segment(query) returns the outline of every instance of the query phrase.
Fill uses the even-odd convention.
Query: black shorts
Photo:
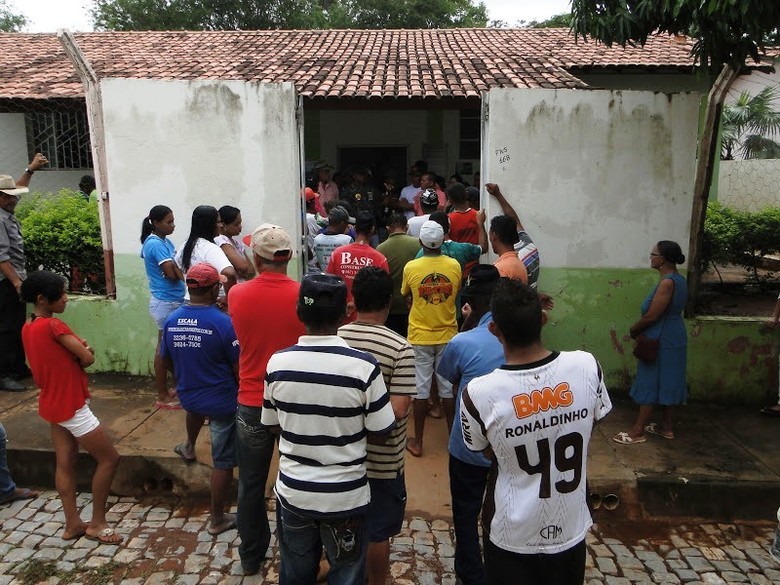
[[[401,530],[405,512],[406,501],[405,476],[401,474],[394,479],[380,479],[368,478],[371,491],[371,499],[366,517],[370,542],[383,542],[398,534]]]
[[[582,585],[584,581],[586,550],[585,539],[567,550],[551,554],[521,554],[502,549],[491,542],[486,533],[483,537],[485,567],[488,585]]]

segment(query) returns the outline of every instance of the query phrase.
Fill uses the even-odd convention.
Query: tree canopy
[[[485,26],[488,19],[484,3],[473,0],[93,0],[91,12],[96,28],[108,30],[253,30],[276,29],[351,28],[377,29],[382,28],[444,28]]]
[[[5,0],[0,0],[0,31],[5,32],[19,32],[26,26],[28,21],[26,17],[22,14],[15,12],[13,7]]]
[[[755,95],[745,92],[741,93],[737,100],[724,106],[721,121],[722,159],[733,160],[735,152],[741,154],[743,158],[780,158],[780,144],[773,137],[780,133],[780,112],[775,107],[774,102],[780,95],[777,86],[767,86]]]
[[[688,35],[696,39],[692,54],[701,66],[716,69],[727,63],[739,69],[749,57],[758,62],[760,52],[777,36],[780,25],[780,2],[776,0],[572,0],[572,26],[575,34],[600,40],[607,45],[643,44],[654,31]]]
[[[572,20],[572,13],[563,13],[561,14],[555,15],[545,20],[539,21],[534,20],[528,21],[520,21],[523,28],[571,28]]]

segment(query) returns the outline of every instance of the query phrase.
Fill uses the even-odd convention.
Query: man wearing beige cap
[[[252,233],[251,246],[258,277],[232,287],[228,294],[228,305],[240,347],[237,425],[239,480],[237,520],[241,541],[239,552],[244,573],[250,575],[258,572],[268,549],[271,534],[264,503],[265,488],[274,447],[274,437],[261,423],[261,408],[263,403],[267,362],[274,352],[294,345],[306,330],[295,313],[300,285],[286,275],[288,264],[293,255],[293,244],[287,232],[278,225],[262,224]]]
[[[22,282],[26,277],[24,248],[20,225],[14,213],[21,195],[28,192],[27,187],[34,172],[49,162],[46,157],[38,153],[20,178],[16,181],[9,175],[0,175],[0,390],[16,392],[25,390],[25,386],[17,381],[29,375],[21,339],[21,331],[25,318],[25,304],[20,300],[19,293]]]

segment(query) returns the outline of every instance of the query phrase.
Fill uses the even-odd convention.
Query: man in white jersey
[[[296,313],[308,332],[293,346],[275,353],[268,362],[261,419],[262,425],[280,429],[279,472],[275,486],[277,498],[277,528],[281,560],[279,576],[280,585],[314,584],[323,548],[330,566],[329,583],[364,583],[368,532],[364,517],[371,497],[366,469],[367,434],[388,434],[395,426],[395,418],[379,364],[372,355],[349,347],[336,333],[346,314],[346,284],[337,275],[311,274],[301,281]]]
[[[466,446],[473,451],[483,451],[497,462],[497,474],[491,474],[482,513],[484,555],[487,584],[583,585],[585,565],[585,536],[592,523],[587,505],[586,482],[587,449],[594,422],[604,417],[612,409],[599,364],[591,354],[582,351],[551,352],[541,343],[541,329],[547,319],[536,291],[517,281],[502,279],[495,289],[491,303],[492,321],[488,328],[503,344],[506,364],[489,374],[473,379],[463,391],[461,406],[462,433]]]

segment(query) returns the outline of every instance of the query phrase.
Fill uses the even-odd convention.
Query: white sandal
[[[631,445],[636,444],[645,443],[647,439],[643,436],[635,438],[633,438],[626,432],[620,432],[615,435],[612,438],[613,441],[619,444],[626,445]]]

